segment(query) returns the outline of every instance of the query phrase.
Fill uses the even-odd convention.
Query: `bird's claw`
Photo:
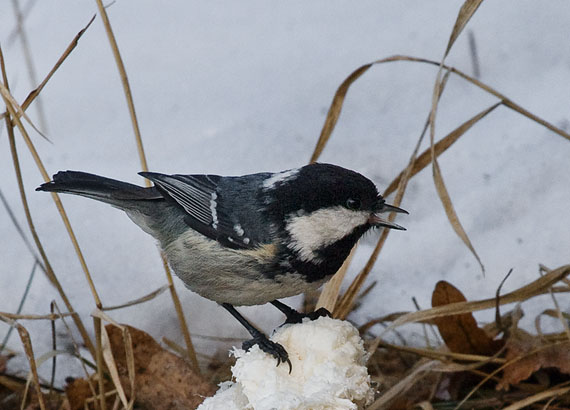
[[[251,339],[246,341],[242,343],[242,348],[247,351],[253,346],[257,344],[262,351],[271,355],[277,359],[277,367],[282,363],[287,363],[289,367],[289,374],[292,370],[292,365],[287,352],[283,346],[278,343],[274,342],[270,340],[263,334],[259,334]]]
[[[308,318],[312,321],[324,316],[328,317],[332,317],[331,313],[325,308],[322,307],[313,312],[307,313],[300,313],[294,310],[288,314],[286,320],[283,324],[291,324],[302,323],[303,318]]]
[[[311,320],[315,320],[319,318],[320,317],[327,317],[331,318],[332,316],[331,312],[329,312],[326,308],[322,307],[313,312],[308,313],[307,316]]]

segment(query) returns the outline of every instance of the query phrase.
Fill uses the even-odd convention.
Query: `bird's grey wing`
[[[148,172],[141,172],[140,175],[152,181],[160,192],[171,198],[186,212],[187,216],[184,220],[191,228],[216,241],[227,247],[235,249],[251,249],[259,245],[259,240],[246,232],[245,228],[232,218],[232,213],[227,200],[219,189],[218,184],[222,177],[215,175],[170,175]]]

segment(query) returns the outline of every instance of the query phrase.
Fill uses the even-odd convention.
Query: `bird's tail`
[[[144,188],[136,185],[83,172],[73,171],[61,171],[53,176],[53,180],[39,186],[35,191],[42,191],[74,194],[105,202],[120,208],[128,208],[132,201],[136,201],[158,199],[162,198],[155,188]]]

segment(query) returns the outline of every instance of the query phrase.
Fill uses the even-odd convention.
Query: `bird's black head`
[[[369,229],[374,226],[383,226],[404,229],[381,218],[378,214],[387,210],[402,211],[386,204],[379,194],[373,182],[359,173],[334,165],[316,163],[297,169],[274,174],[264,181],[264,191],[271,202],[267,209],[274,221],[282,221],[280,229],[287,237],[287,246],[293,250],[302,261],[313,263],[321,263],[333,256],[342,263],[358,239]]]
[[[350,209],[368,209],[372,211],[378,203],[379,195],[375,185],[367,178],[358,173],[335,165],[315,163],[300,168],[273,174],[264,184],[267,190],[278,199],[280,208],[285,215],[298,211],[309,213],[325,208],[340,206]]]

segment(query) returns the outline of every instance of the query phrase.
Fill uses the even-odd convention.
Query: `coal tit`
[[[253,339],[243,344],[245,349],[257,344],[280,361],[289,361],[285,348],[271,341],[239,314],[234,305],[256,305],[270,302],[287,315],[287,322],[299,321],[305,316],[276,300],[318,288],[338,270],[359,238],[373,227],[405,229],[379,216],[386,212],[408,212],[386,203],[372,182],[361,174],[335,165],[316,163],[295,169],[274,173],[259,173],[241,176],[195,175],[168,175],[150,172],[139,173],[154,183],[154,187],[147,188],[83,172],[63,171],[53,175],[53,181],[41,185],[37,190],[75,194],[104,202],[122,210],[139,226],[158,241],[174,271],[189,289],[222,305],[247,328]],[[322,312],[308,316],[315,318]]]

